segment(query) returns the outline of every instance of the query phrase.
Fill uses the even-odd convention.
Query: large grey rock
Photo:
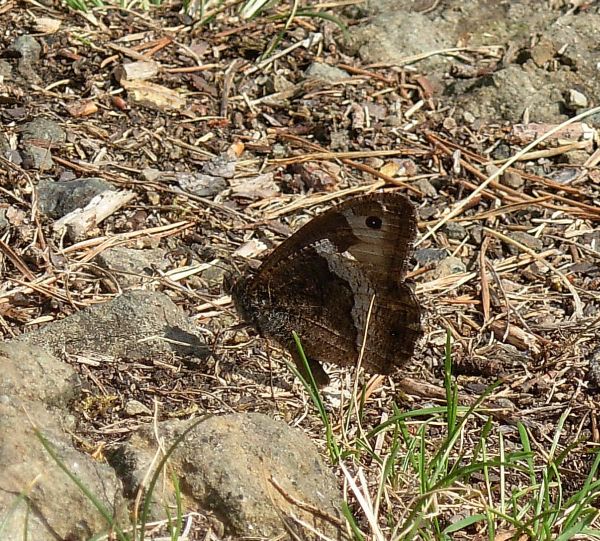
[[[159,424],[158,433],[164,441],[162,449],[168,449],[185,430],[193,427],[169,457],[170,467],[179,476],[187,506],[195,507],[214,514],[223,524],[226,532],[236,537],[251,536],[270,539],[280,535],[289,540],[285,524],[291,527],[300,540],[317,538],[309,530],[302,528],[292,516],[304,521],[330,539],[342,539],[340,504],[342,500],[336,479],[322,460],[312,442],[301,432],[262,414],[252,413],[209,417],[195,426],[192,421],[170,421]],[[133,493],[145,474],[156,451],[155,435],[151,426],[137,431],[114,458],[114,464],[129,483],[128,492]],[[308,509],[318,509],[320,514],[311,513]],[[330,522],[324,516],[332,517]]]
[[[0,396],[12,396],[17,397],[24,402],[35,401],[42,401],[46,404],[54,406],[63,405],[73,397],[79,385],[79,379],[71,366],[57,359],[41,348],[30,344],[12,341],[0,344],[0,372],[2,376],[0,380]]]
[[[402,3],[396,2],[387,9],[382,9],[380,13],[369,19],[368,24],[353,28],[348,45],[351,52],[359,54],[365,62],[371,63],[376,62],[396,63],[404,61],[409,57],[452,47],[453,32],[452,26],[442,20],[432,20],[425,15],[404,9]],[[430,69],[437,69],[450,64],[449,57],[437,55],[425,59],[419,64],[421,68]]]
[[[93,306],[59,321],[53,322],[19,337],[18,340],[40,345],[58,357],[68,354],[84,354],[89,353],[131,359],[137,359],[176,353],[188,357],[205,357],[210,351],[197,336],[195,327],[183,312],[165,294],[137,290],[127,292],[109,302]]]
[[[547,74],[542,70],[531,65],[522,66],[516,65],[512,65],[500,70],[489,76],[475,80],[461,81],[454,85],[452,92],[457,98],[457,102],[461,107],[475,118],[492,119],[502,118],[517,122],[522,120],[525,110],[529,112],[531,119],[538,122],[559,122],[565,119],[564,110],[564,101],[562,85],[553,84]],[[560,75],[565,86],[569,85],[568,80],[574,81],[573,74],[566,72]]]
[[[533,122],[557,123],[586,107],[586,101],[593,105],[593,97],[600,95],[600,79],[597,75],[600,61],[600,50],[596,45],[600,39],[600,14],[597,8],[582,10],[565,10],[560,2],[549,3],[541,0],[517,0],[506,2],[448,0],[444,2],[399,2],[395,0],[370,0],[361,4],[366,13],[352,30],[348,46],[352,53],[358,53],[367,62],[412,63],[411,67],[426,75],[433,88],[446,86],[442,94],[435,90],[442,100],[457,105],[457,114],[474,120],[495,121],[499,120],[522,121],[524,114]],[[490,46],[501,46],[504,52],[495,58],[473,55],[473,48],[494,52]],[[600,114],[586,119],[593,125],[600,124]],[[458,46],[472,49],[449,54],[449,49]]]
[[[0,537],[3,541],[22,541],[25,530],[29,539],[37,541],[54,541],[61,539],[72,541],[87,541],[94,535],[109,530],[108,525],[93,503],[67,475],[43,446],[35,431],[37,427],[64,464],[103,505],[122,527],[126,524],[127,508],[123,502],[121,485],[111,468],[74,449],[70,437],[61,428],[53,415],[39,402],[23,403],[18,399],[2,395],[0,399],[0,512],[0,523],[3,527]]]
[[[74,449],[70,435],[75,429],[73,418],[63,408],[76,391],[78,381],[72,368],[39,348],[28,344],[13,341],[0,345],[0,442],[0,538],[4,541],[22,541],[25,530],[29,539],[37,541],[56,541],[56,539],[85,540],[108,529],[108,525],[93,503],[67,475],[44,446],[37,432],[41,433],[63,463],[68,472],[75,475],[94,496],[122,525],[126,524],[127,509],[123,501],[121,485],[111,468]]]

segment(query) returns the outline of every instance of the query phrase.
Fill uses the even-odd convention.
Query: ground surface
[[[444,403],[443,362],[447,329],[453,337],[452,358],[463,404],[472,403],[492,382],[501,381],[487,401],[509,444],[517,440],[516,421],[526,423],[539,449],[549,449],[560,416],[569,411],[560,440],[561,447],[582,441],[564,465],[572,489],[580,485],[591,462],[589,451],[600,443],[598,419],[599,376],[600,194],[597,168],[582,166],[593,153],[593,145],[572,144],[582,132],[578,123],[570,136],[555,137],[537,149],[543,152],[524,161],[474,195],[474,191],[504,160],[533,139],[534,126],[481,122],[468,124],[431,90],[426,72],[389,65],[371,66],[344,52],[342,33],[333,22],[312,18],[296,18],[284,35],[284,18],[241,21],[226,9],[203,26],[167,7],[143,14],[112,9],[89,17],[41,4],[9,2],[0,7],[2,59],[13,69],[0,84],[5,152],[0,163],[0,202],[4,215],[0,301],[1,329],[7,339],[93,303],[103,302],[116,292],[93,271],[92,257],[112,244],[165,249],[167,263],[157,260],[153,280],[146,285],[164,290],[193,317],[215,353],[202,367],[176,359],[157,367],[150,358],[124,371],[119,361],[79,366],[88,383],[85,401],[75,406],[82,416],[82,445],[92,450],[115,443],[146,418],[127,414],[125,404],[135,399],[152,410],[157,399],[160,416],[187,416],[198,411],[264,411],[304,428],[323,447],[323,429],[301,387],[294,383],[278,349],[267,352],[265,341],[234,327],[238,319],[221,284],[224,271],[240,272],[248,260],[233,255],[241,247],[256,260],[313,214],[346,196],[386,186],[406,193],[418,209],[420,234],[411,273],[424,309],[426,335],[405,372],[379,381],[366,402],[362,426],[366,431],[392,414],[392,402],[403,410]],[[40,212],[35,188],[41,179],[68,180],[77,177],[101,177],[134,197],[78,242],[52,233],[53,219]],[[152,82],[175,91],[186,103],[152,105],[124,90],[115,69],[128,61],[142,59],[155,61],[160,67]],[[54,164],[41,172],[26,161],[10,164],[7,158],[24,154],[22,126],[41,116],[56,122],[66,133],[66,141],[49,144]],[[19,34],[37,34],[42,58],[25,71],[10,50]],[[180,173],[201,171],[208,188],[191,194]],[[306,77],[317,62],[343,69],[345,73],[327,71],[328,80]],[[209,165],[222,154],[224,164],[235,164],[234,175],[212,174]],[[393,513],[413,497],[410,491],[400,491],[384,505]],[[476,443],[484,416],[467,427],[465,445]],[[41,16],[62,22],[56,31],[39,30]],[[280,57],[259,58],[271,41]],[[352,26],[349,9],[336,8],[333,12]],[[343,387],[352,388],[349,372],[338,371]],[[451,220],[435,230],[448,211],[461,206]],[[337,429],[342,416],[334,404],[330,409]],[[97,109],[81,117],[78,106],[91,104]]]

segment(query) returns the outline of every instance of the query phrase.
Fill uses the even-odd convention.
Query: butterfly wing
[[[262,266],[258,273],[267,273],[280,266],[280,262],[285,260],[318,241],[329,240],[339,253],[347,252],[364,265],[365,271],[377,275],[384,282],[391,274],[398,280],[404,279],[408,257],[417,231],[415,209],[407,198],[397,193],[374,193],[351,199],[327,211],[311,220],[275,249]]]
[[[342,365],[355,364],[364,341],[363,367],[372,372],[388,373],[394,365],[401,365],[409,359],[420,334],[420,308],[412,290],[404,282],[406,262],[416,231],[416,220],[413,205],[401,195],[378,193],[352,199],[315,218],[277,248],[263,264],[256,275],[239,281],[234,287],[232,294],[241,317],[255,325],[261,334],[275,339],[293,354],[295,349],[291,334],[292,329],[300,335],[307,356],[315,362],[325,361]]]

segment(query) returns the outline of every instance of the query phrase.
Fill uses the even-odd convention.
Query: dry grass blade
[[[547,267],[559,277],[562,282],[572,295],[575,307],[575,316],[581,318],[583,315],[583,304],[580,297],[575,288],[566,276],[543,257],[530,248],[515,240],[497,231],[492,230],[488,228],[483,228],[487,233],[507,243],[517,247],[517,248],[533,257],[534,259]]]

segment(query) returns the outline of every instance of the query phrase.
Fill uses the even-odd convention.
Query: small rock
[[[447,255],[446,250],[433,248],[416,249],[413,256],[417,262],[421,267],[429,263],[437,262],[443,260]]]
[[[153,206],[157,206],[160,204],[161,198],[160,193],[151,190],[146,192],[146,196],[149,204]]]
[[[582,93],[574,89],[570,89],[568,92],[567,101],[568,106],[573,109],[577,110],[578,109],[584,109],[588,107],[588,100],[586,96]]]
[[[436,189],[431,183],[428,179],[423,178],[418,180],[414,183],[415,187],[428,197],[435,198],[438,194]]]
[[[16,38],[16,40],[12,43],[8,49],[20,56],[17,67],[19,73],[28,81],[38,84],[41,80],[40,76],[35,72],[34,67],[39,61],[40,55],[42,48],[38,41],[30,35],[25,34]]]
[[[2,110],[2,114],[7,118],[11,120],[11,121],[20,122],[27,118],[29,113],[27,107],[17,106],[12,107],[6,107]]]
[[[518,172],[514,171],[507,171],[502,175],[501,179],[501,183],[513,189],[517,189],[521,188],[524,184],[524,180],[522,176]]]
[[[456,120],[452,117],[446,117],[443,122],[443,128],[449,131],[452,132],[456,130],[458,126]]]
[[[51,145],[62,145],[66,140],[66,133],[57,123],[49,119],[43,118],[38,118],[24,125],[22,130],[21,143],[23,150],[23,154],[24,164],[28,167],[43,171],[51,169],[54,165],[51,153]]]
[[[62,217],[79,208],[83,208],[96,196],[104,192],[116,190],[111,184],[100,178],[91,177],[89,178],[82,178],[71,181],[60,181],[56,182],[48,179],[42,179],[37,186],[38,192],[40,211],[49,217],[57,219]]]
[[[470,228],[469,232],[470,236],[473,241],[475,245],[480,246],[483,240],[483,230],[482,226],[475,226],[471,228]]]
[[[267,84],[267,91],[277,93],[292,89],[295,85],[288,79],[284,76],[280,74],[275,74]]]
[[[199,197],[206,197],[210,198],[215,196],[228,187],[228,183],[223,177],[190,172],[176,172],[174,174],[177,182],[181,188],[183,190]]]
[[[461,241],[467,236],[467,232],[464,226],[456,222],[447,222],[443,228],[444,233],[445,232],[449,239]]]
[[[330,146],[332,150],[337,150],[344,151],[349,148],[350,140],[351,139],[347,130],[340,129],[338,130],[332,130],[330,133]]]
[[[35,28],[36,32],[47,34],[51,34],[56,33],[59,29],[62,23],[60,20],[48,17],[37,17],[35,20]]]
[[[438,265],[432,270],[426,273],[424,279],[427,281],[439,279],[455,274],[466,272],[466,266],[461,260],[453,256],[449,256],[438,263]]]
[[[246,259],[250,259],[255,258],[264,252],[269,248],[265,243],[258,239],[251,239],[237,248],[232,255],[234,257],[238,257]]]
[[[379,170],[384,166],[385,162],[384,160],[378,157],[369,157],[365,159],[365,164],[375,169]],[[385,171],[383,172],[386,174],[390,174],[389,172]]]
[[[349,74],[345,71],[325,63],[313,62],[306,70],[304,74],[305,78],[316,79],[327,82],[336,82],[348,78]]]
[[[275,143],[272,147],[272,151],[273,157],[277,159],[286,157],[287,155],[287,150],[285,146],[279,143]]]
[[[144,179],[150,182],[154,182],[154,181],[158,180],[161,174],[161,171],[155,168],[147,167],[141,171],[141,174]]]
[[[231,182],[231,196],[252,200],[262,200],[271,198],[279,195],[280,191],[279,185],[274,180],[273,173],[269,172],[250,177],[242,178],[238,178]]]
[[[565,153],[561,156],[564,162],[565,163],[577,166],[582,166],[590,158],[590,153],[584,150],[574,150]],[[554,175],[552,175],[553,180],[557,180],[559,182],[568,182],[577,177],[580,173],[580,171],[576,169],[570,169],[566,171],[559,171]]]
[[[57,180],[61,182],[73,181],[77,179],[76,175],[73,171],[69,170],[61,170],[60,175]]]
[[[317,192],[333,192],[338,188],[339,182],[339,166],[334,164],[307,162],[306,163],[290,165],[290,170],[294,176],[294,184],[301,187],[302,191],[306,191],[311,190]]]
[[[101,268],[109,271],[110,275],[107,278],[106,273],[99,273],[109,285],[116,291],[114,280],[117,280],[117,285],[122,289],[126,289],[143,284],[148,281],[148,278],[155,274],[155,268],[163,270],[167,269],[166,251],[160,248],[150,249],[135,249],[124,247],[113,247],[104,251],[97,256],[95,260]]]
[[[543,39],[531,49],[531,58],[536,65],[541,68],[545,66],[549,61],[553,59],[557,51],[554,45],[549,39]]]
[[[463,118],[466,123],[468,124],[472,124],[474,123],[476,119],[474,115],[470,112],[469,111],[465,111],[463,114]]]
[[[40,117],[26,124],[22,129],[22,134],[21,138],[24,143],[31,139],[35,140],[40,140],[54,144],[63,144],[66,140],[66,132],[55,122],[46,118]]]
[[[39,61],[41,50],[41,46],[35,38],[30,35],[25,34],[16,38],[9,48],[10,51],[19,53],[21,60],[30,63],[35,63]]]
[[[52,159],[50,149],[39,147],[35,145],[24,145],[23,154],[23,165],[25,168],[37,170],[41,172],[48,171],[54,167],[54,162]]]
[[[148,415],[152,415],[152,411],[146,406],[142,403],[136,400],[131,399],[127,401],[125,405],[125,413],[129,416]]]
[[[543,243],[541,239],[534,237],[534,236],[522,231],[513,231],[508,233],[509,237],[519,243],[524,245],[529,248],[537,252],[541,251],[543,247]],[[507,243],[507,249],[511,255],[517,255],[523,251],[516,246],[510,243]]]
[[[371,119],[371,121],[376,120],[382,120],[386,118],[388,111],[386,106],[373,102],[369,101],[367,102],[363,102],[362,106],[368,113]]]
[[[593,385],[600,390],[600,348],[595,349],[590,356],[590,361],[588,375],[588,379],[592,385]]]
[[[237,157],[233,156],[229,153],[224,153],[204,163],[202,168],[202,172],[208,175],[222,177],[225,179],[230,179],[234,177],[236,171]]]
[[[225,276],[231,271],[225,267],[225,265],[221,262],[216,262],[212,264],[200,273],[201,278],[205,282],[209,289],[220,287],[223,283]]]
[[[438,205],[427,205],[427,204],[420,208],[419,209],[419,215],[420,219],[425,220],[429,220],[435,217],[440,215],[440,209]]]
[[[197,502],[193,505],[214,514],[223,524],[227,533],[238,538],[247,536],[271,539],[280,536],[288,540],[287,525],[293,528],[295,539],[313,539],[314,535],[300,526],[299,521],[292,520],[292,515],[307,523],[326,538],[339,539],[343,533],[309,509],[314,509],[339,520],[341,496],[336,479],[322,460],[312,442],[299,430],[290,428],[283,422],[258,413],[211,416],[203,421],[169,421],[160,423],[158,430],[167,448],[189,428],[187,435],[178,443],[170,457],[170,467],[186,482],[180,484],[185,496]],[[152,427],[144,427],[136,432],[111,460],[116,468],[135,485],[127,487],[132,493],[136,490],[149,466],[156,446],[154,433]],[[293,502],[303,502],[307,507],[299,506]]]

